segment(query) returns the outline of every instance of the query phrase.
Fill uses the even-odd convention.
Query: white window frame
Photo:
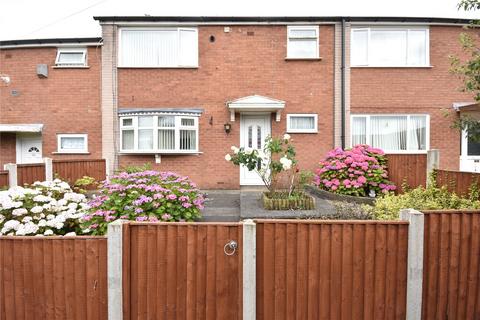
[[[138,27],[124,27],[119,29],[118,36],[118,68],[182,68],[199,68],[199,52],[198,27],[148,27],[144,28]],[[137,65],[128,65],[123,63],[122,50],[122,33],[125,31],[164,31],[166,30],[176,30],[178,39],[180,39],[180,32],[183,30],[194,31],[196,35],[197,47],[197,53],[195,63],[191,65],[184,65],[180,63],[173,65],[143,65],[145,66]],[[178,43],[178,51],[180,56],[181,45],[179,40]],[[177,60],[180,61],[180,59]]]
[[[119,117],[120,125],[120,152],[126,154],[199,154],[199,117],[197,116],[173,114],[147,115],[140,115],[131,116],[131,115]],[[169,127],[169,129],[175,130],[175,149],[165,149],[167,150],[158,149],[158,129],[166,129],[163,127],[158,127],[158,117],[163,116],[171,116],[175,118],[175,127]],[[138,118],[143,116],[148,116],[153,117],[153,150],[138,149]],[[180,130],[191,130],[196,132],[196,144],[195,149],[189,150],[180,150]],[[131,130],[133,129],[134,133],[134,149],[123,149],[123,137],[122,130]],[[194,119],[194,126],[181,126],[181,119]],[[123,126],[123,119],[132,119],[132,126]]]
[[[310,114],[287,114],[287,128],[286,132],[289,133],[318,133],[318,114],[308,113]],[[297,129],[291,128],[291,118],[293,117],[310,117],[314,118],[314,128],[312,129]]]
[[[354,27],[352,26],[350,35],[350,39],[353,39],[353,32],[361,30],[367,30],[367,60],[366,64],[353,64],[353,53],[351,53],[350,64],[351,62],[351,67],[375,67],[410,68],[426,68],[430,67],[430,49],[429,30],[429,26],[360,26]],[[402,65],[376,64],[369,61],[371,31],[373,30],[392,31],[407,31],[406,52],[406,60],[407,58],[406,64]],[[408,38],[410,31],[425,31],[425,46],[426,50],[425,54],[426,56],[425,63],[420,65],[408,65]],[[350,48],[354,47],[351,43]]]
[[[407,116],[407,133],[410,122],[410,117],[415,116],[426,116],[426,146],[425,150],[408,150],[409,144],[409,135],[407,135],[407,150],[382,150],[386,153],[391,154],[425,154],[430,148],[430,114],[352,114],[350,118],[350,126],[353,126],[353,118],[366,118],[366,144],[371,146],[371,132],[370,121],[371,117],[380,116]],[[353,135],[353,130],[350,129],[350,147],[352,147]]]
[[[318,59],[320,58],[319,49],[319,26],[317,25],[310,25],[298,26],[294,25],[296,26],[287,26],[287,55],[286,59],[290,59],[294,60],[296,59],[303,60],[314,59]],[[299,57],[291,56],[291,54],[289,48],[291,40],[289,39],[295,39],[299,40],[306,39],[314,39],[314,37],[300,37],[290,36],[290,31],[292,31],[293,30],[314,30],[316,34],[316,49],[315,56],[313,57]]]
[[[58,67],[85,67],[87,64],[87,48],[70,48],[72,47],[65,48],[61,47],[63,48],[57,48],[57,53],[55,62],[55,66]],[[82,61],[79,63],[61,63],[59,62],[61,53],[81,53],[82,55]]]
[[[88,134],[57,134],[57,153],[68,153],[75,154],[84,153],[88,153]],[[79,137],[84,139],[84,148],[82,149],[62,149],[61,144],[61,139],[64,138],[79,138]]]

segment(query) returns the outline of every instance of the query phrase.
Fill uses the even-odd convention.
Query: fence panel
[[[77,237],[73,238],[55,237],[1,237],[0,245],[0,319],[14,319],[18,320],[29,319],[90,319],[94,320],[107,319],[107,239],[102,237]]]
[[[422,319],[480,319],[480,211],[455,211],[425,211],[425,217],[423,294]]]
[[[57,176],[63,180],[73,183],[78,179],[84,176],[89,176],[94,178],[99,181],[105,180],[106,176],[106,164],[105,159],[86,159],[84,160],[53,160],[53,174]]]
[[[45,166],[42,162],[41,164],[17,164],[17,185],[22,186],[25,184],[31,184],[36,181],[45,181]]]
[[[0,171],[0,188],[8,187],[9,181],[9,175],[8,171]]]
[[[469,194],[469,190],[473,183],[480,187],[480,173],[462,172],[458,171],[440,170],[436,170],[436,179],[437,185],[442,186],[446,186],[451,192],[455,192],[456,194],[466,196]]]
[[[164,223],[152,224],[132,223],[125,226],[124,241],[124,319],[242,319],[242,228],[240,224],[214,223],[182,223],[170,224]],[[231,240],[237,241],[239,248],[231,257],[224,254],[224,245]]]
[[[408,222],[310,221],[278,221],[259,220],[257,226],[257,319],[405,319],[406,311],[406,291]]]
[[[405,181],[409,186],[414,188],[421,185],[426,186],[427,154],[387,154],[388,164],[389,179],[397,186],[399,192],[402,192],[402,185]]]

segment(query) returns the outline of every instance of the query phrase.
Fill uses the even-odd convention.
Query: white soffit
[[[43,124],[0,124],[0,132],[42,132],[43,126]]]
[[[477,109],[478,109],[479,105],[477,102],[456,102],[452,104],[453,109],[458,112],[465,110],[466,111],[471,111]]]
[[[280,121],[281,110],[285,109],[285,101],[275,99],[258,95],[252,95],[227,102],[226,104],[231,114],[231,121],[235,121],[235,112],[276,112],[276,121]]]

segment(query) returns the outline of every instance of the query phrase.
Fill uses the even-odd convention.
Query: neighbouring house
[[[289,132],[297,148],[300,169],[313,170],[321,157],[333,147],[364,143],[385,149],[388,153],[425,153],[429,149],[439,149],[441,168],[474,170],[480,155],[480,147],[449,127],[452,119],[445,117],[445,112],[457,117],[460,112],[475,113],[478,106],[472,102],[472,96],[459,91],[462,82],[450,72],[449,54],[462,55],[459,36],[468,20],[431,18],[329,17],[127,17],[94,17],[102,26],[102,39],[84,39],[0,42],[0,75],[10,77],[10,83],[0,82],[0,99],[1,162],[22,161],[22,142],[24,129],[40,133],[43,141],[35,146],[46,156],[63,157],[63,146],[86,157],[105,157],[110,169],[149,162],[155,169],[176,171],[189,176],[204,189],[235,189],[242,185],[262,184],[257,175],[233,166],[223,159],[232,145],[261,149],[265,137]]]

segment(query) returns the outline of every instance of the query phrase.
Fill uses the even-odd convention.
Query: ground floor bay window
[[[406,115],[390,114],[368,115],[363,114],[361,115],[351,115],[351,142],[352,146],[359,144],[367,144],[377,148],[382,148],[385,152],[398,153],[427,152],[429,146],[429,116],[420,114],[410,114]]]
[[[121,110],[119,115],[120,129],[120,153],[126,153],[165,154],[198,153],[198,119],[202,110],[194,109],[182,111],[176,111],[163,110],[153,111],[143,111]]]

